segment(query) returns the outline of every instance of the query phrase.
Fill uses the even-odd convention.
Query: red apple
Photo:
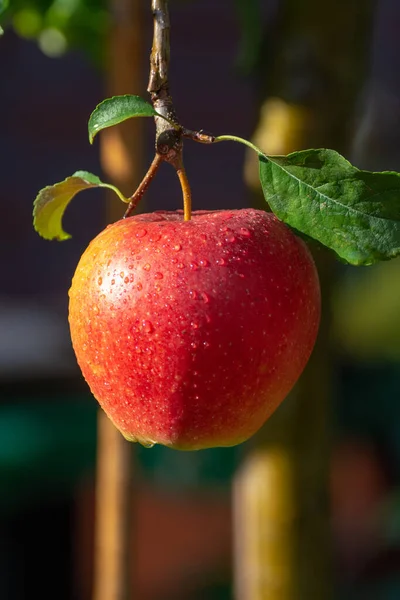
[[[195,212],[190,221],[184,221],[181,211],[137,215],[110,225],[92,241],[79,262],[70,291],[70,325],[73,345],[81,370],[93,393],[111,420],[127,439],[147,445],[158,443],[174,448],[188,450],[239,444],[254,434],[288,394],[305,367],[315,342],[320,318],[320,288],[315,266],[307,246],[272,214],[251,209]]]

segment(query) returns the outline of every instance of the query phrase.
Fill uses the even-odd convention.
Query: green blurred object
[[[334,319],[333,330],[337,342],[347,355],[356,360],[371,362],[400,362],[400,260],[394,260],[360,270],[348,269],[344,270],[344,274],[341,278],[333,296],[333,315]]]
[[[237,64],[240,71],[245,74],[251,73],[255,66],[259,58],[260,51],[263,40],[263,26],[261,6],[261,0],[234,0],[234,5],[240,27],[241,33],[237,58]]]
[[[0,506],[3,511],[17,511],[34,502],[46,493],[67,494],[80,477],[92,472],[94,468],[96,433],[95,425],[96,405],[87,396],[58,398],[51,400],[42,400],[34,398],[18,400],[0,406],[0,477],[3,482]]]
[[[191,452],[181,452],[157,445],[150,449],[146,449],[139,445],[135,446],[136,455],[146,477],[152,480],[155,484],[163,487],[192,489],[201,486],[209,486],[226,488],[230,485],[232,477],[248,444],[239,446],[227,448],[220,448]]]
[[[2,25],[5,30],[12,28],[20,36],[29,39],[37,39],[39,45],[43,52],[51,57],[59,56],[69,49],[83,49],[97,66],[104,65],[104,59],[106,35],[109,22],[108,3],[104,0],[37,0],[33,3],[28,0],[15,0],[10,4],[4,0],[0,0],[0,14],[4,10],[2,17]]]
[[[90,395],[81,394],[46,398],[35,397],[11,399],[0,406],[0,479],[3,483],[0,498],[0,509],[4,512],[21,510],[47,494],[68,495],[81,479],[94,474],[96,439],[96,417],[98,405]],[[132,446],[144,477],[163,487],[174,487],[187,490],[201,486],[228,486],[243,450],[239,447],[215,449],[201,452],[183,453],[158,446],[148,450],[136,444]]]

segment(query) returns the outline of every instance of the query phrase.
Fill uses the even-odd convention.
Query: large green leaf
[[[68,205],[75,195],[82,190],[97,187],[102,187],[111,189],[125,202],[129,202],[116,187],[104,183],[96,176],[85,171],[78,171],[70,177],[61,182],[45,188],[39,192],[34,202],[33,217],[33,222],[35,230],[44,238],[50,240],[56,239],[62,241],[72,237],[62,229],[62,218]]]
[[[152,117],[158,114],[154,109],[150,103],[138,96],[132,95],[124,95],[110,98],[103,101],[97,106],[90,116],[88,125],[89,139],[92,144],[96,134],[103,129],[113,126],[133,117]]]
[[[400,255],[400,174],[393,172],[374,173],[357,169],[339,154],[332,150],[320,149],[295,152],[286,156],[265,156],[259,153],[260,178],[265,198],[274,213],[283,221],[297,230],[315,239],[336,252],[339,257],[352,265],[369,265],[382,260],[388,260]]]

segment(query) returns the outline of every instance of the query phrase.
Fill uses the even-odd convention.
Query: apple
[[[193,212],[192,219],[184,222],[182,211],[141,214],[111,224],[92,241],[80,259],[71,285],[69,316],[72,342],[80,368],[95,397],[114,424],[127,439],[148,446],[158,443],[172,448],[188,450],[237,445],[254,434],[288,394],[306,365],[314,345],[320,320],[320,287],[315,265],[306,244],[271,213],[250,209]]]

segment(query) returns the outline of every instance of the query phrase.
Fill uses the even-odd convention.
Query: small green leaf
[[[85,171],[78,171],[71,176],[67,178],[63,181],[42,189],[38,194],[34,202],[33,217],[33,222],[35,230],[44,238],[50,240],[56,239],[62,241],[72,237],[62,229],[62,219],[65,211],[68,205],[75,195],[82,190],[96,187],[100,187],[112,189],[119,197],[123,202],[129,202],[116,187],[109,184],[102,183],[98,177]]]
[[[150,104],[139,96],[131,95],[125,95],[123,96],[116,96],[105,100],[98,105],[92,113],[89,119],[88,127],[90,144],[92,143],[96,134],[103,129],[113,126],[133,117],[151,117],[159,115]]]
[[[339,257],[352,265],[369,265],[382,260],[388,260],[400,255],[400,174],[393,172],[374,173],[357,169],[339,154],[332,150],[321,149],[295,152],[286,156],[266,156],[259,154],[260,179],[266,201],[278,218],[297,230],[315,239],[336,252]]]

